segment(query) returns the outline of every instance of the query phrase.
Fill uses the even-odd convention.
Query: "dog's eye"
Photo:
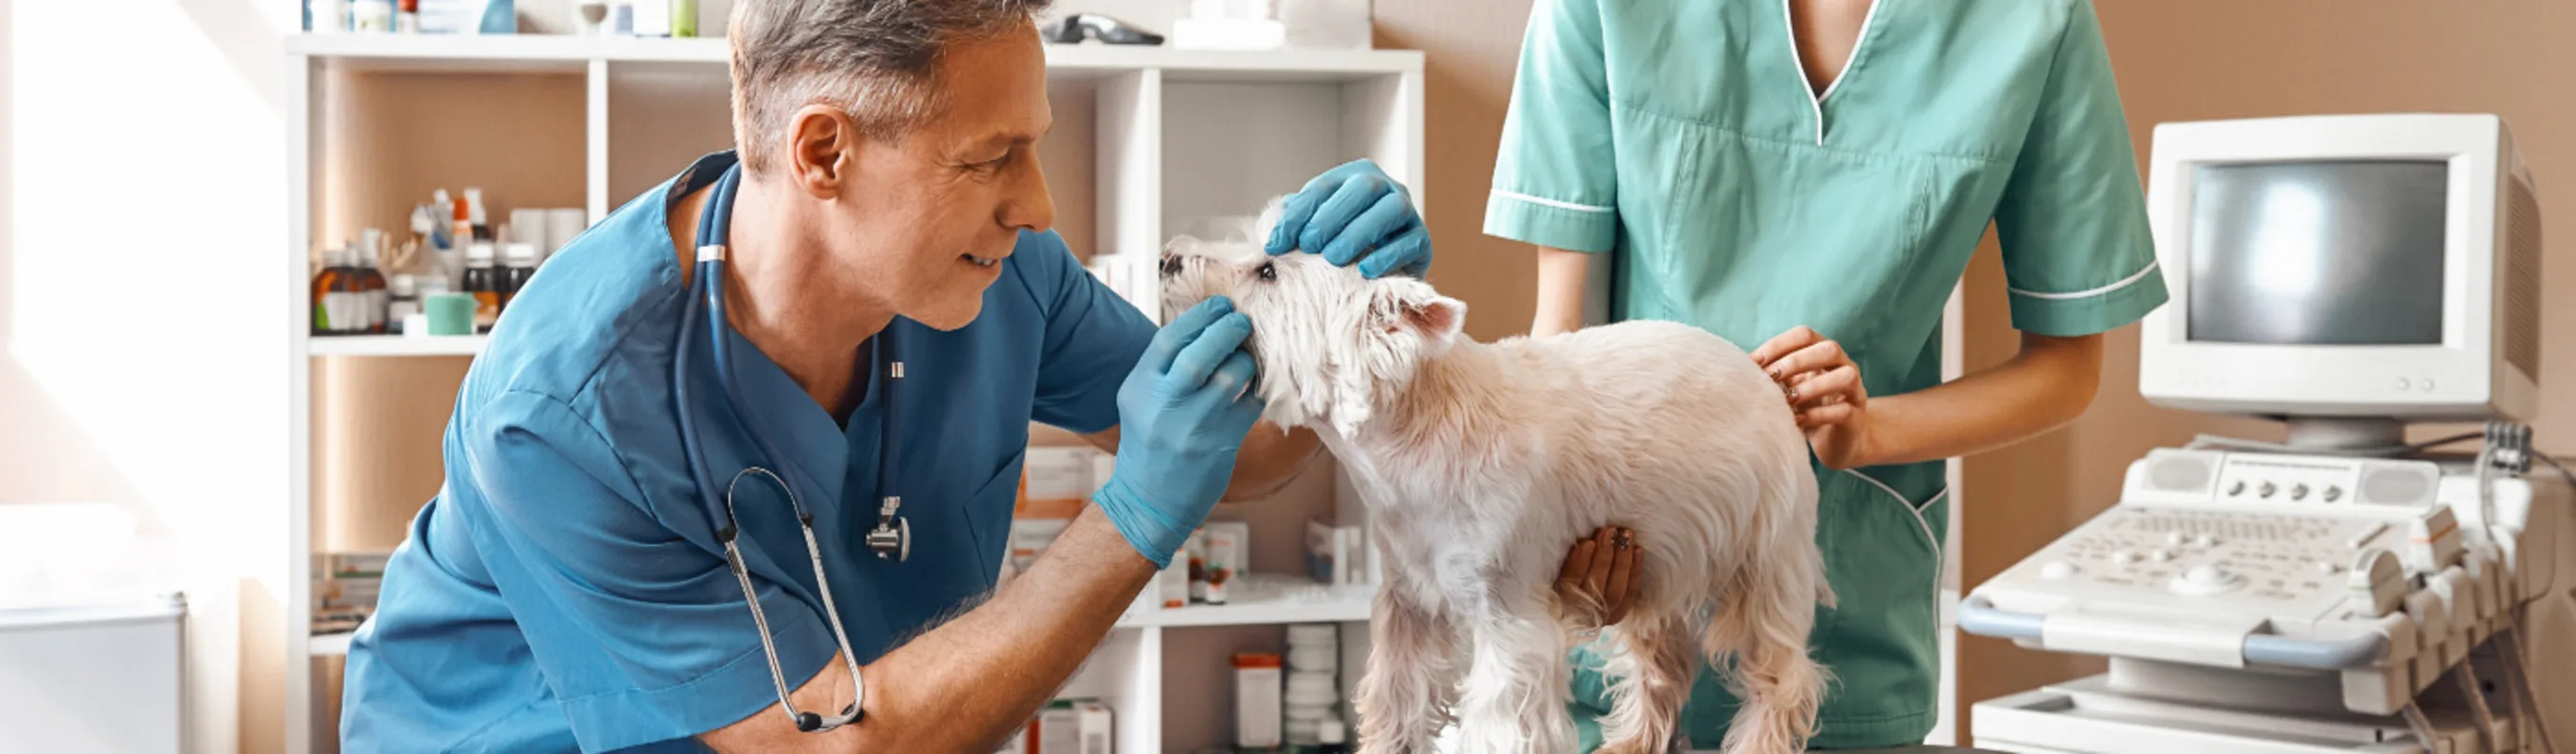
[[[1263,280],[1276,280],[1276,275],[1274,265],[1265,261],[1256,271],[1257,276]]]

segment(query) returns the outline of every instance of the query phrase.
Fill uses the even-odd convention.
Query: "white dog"
[[[1306,252],[1268,258],[1251,242],[1173,241],[1161,265],[1166,318],[1213,295],[1227,295],[1249,319],[1266,419],[1316,429],[1354,479],[1371,509],[1386,582],[1376,599],[1370,660],[1356,700],[1362,752],[1431,754],[1435,735],[1454,720],[1465,753],[1572,752],[1567,650],[1586,627],[1559,609],[1551,588],[1562,558],[1577,539],[1603,525],[1630,526],[1640,540],[1645,575],[1629,617],[1604,632],[1614,710],[1604,720],[1605,752],[1666,752],[1700,661],[1733,658],[1732,686],[1744,700],[1724,744],[1730,754],[1796,751],[1809,736],[1828,675],[1806,653],[1814,607],[1833,602],[1814,537],[1817,491],[1805,444],[1781,391],[1739,348],[1705,331],[1674,323],[1632,322],[1546,338],[1477,343],[1460,335],[1465,307],[1418,280],[1394,276],[1372,281]],[[1250,237],[1265,238],[1280,206],[1274,202]]]

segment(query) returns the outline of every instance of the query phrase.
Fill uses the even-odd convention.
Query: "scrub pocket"
[[[1946,534],[1947,496],[1942,489],[1944,466],[1934,463],[1863,472],[1821,471],[1818,540],[1838,606],[1819,609],[1811,643],[1815,658],[1837,678],[1820,713],[1818,747],[1886,746],[1921,740],[1934,721],[1938,682],[1937,601],[1943,559],[1938,544]]]
[[[958,502],[964,506],[964,516],[974,552],[983,576],[983,583],[988,587],[998,580],[1000,564],[1008,555],[1010,525],[1015,512],[1020,479],[1027,454],[1024,448],[1004,462],[998,472]]]
[[[1764,339],[1798,325],[1810,326],[1850,348],[1868,345],[1883,319],[1898,313],[1891,301],[1904,301],[1922,283],[1916,269],[1927,238],[1939,171],[1921,157],[1864,153],[1750,136],[1725,127],[1621,105],[1613,117],[1621,147],[1650,153],[1633,159],[1623,151],[1619,166],[1620,208],[1637,262],[1621,282],[1671,310],[1662,317],[1700,324],[1732,340]]]

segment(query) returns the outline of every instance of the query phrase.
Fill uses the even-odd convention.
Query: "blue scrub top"
[[[683,453],[677,410],[692,411],[708,470],[721,490],[744,467],[761,464],[791,478],[809,510],[856,658],[864,664],[993,587],[1005,547],[1031,420],[1089,434],[1117,424],[1116,392],[1154,332],[1144,316],[1089,275],[1053,232],[1023,233],[973,324],[947,333],[897,318],[906,366],[899,480],[915,543],[906,563],[876,559],[862,541],[875,522],[883,399],[876,379],[845,430],[757,348],[732,331],[736,378],[751,417],[735,417],[719,390],[703,325],[691,343],[675,343],[687,295],[665,220],[670,202],[708,186],[735,158],[720,152],[614,212],[551,259],[512,303],[468,373],[444,438],[445,482],[386,567],[377,613],[353,638],[345,679],[342,739],[351,751],[704,750],[689,737],[739,721],[777,701],[756,629]],[[740,541],[791,689],[819,671],[836,652],[798,527],[777,487],[753,476],[739,486]],[[691,406],[675,405],[674,349],[689,348]],[[787,458],[759,460],[741,426],[748,422]]]

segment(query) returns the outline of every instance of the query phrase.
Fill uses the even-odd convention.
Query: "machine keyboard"
[[[2280,605],[2312,599],[2331,601],[2344,593],[2349,567],[2362,546],[2374,542],[2386,547],[2391,536],[2402,542],[2405,530],[2386,521],[2342,516],[2210,511],[2149,506],[2124,506],[2093,520],[2027,562],[2022,577],[2043,584],[2058,584],[2070,589],[2127,588],[2188,597],[2228,598]]]

